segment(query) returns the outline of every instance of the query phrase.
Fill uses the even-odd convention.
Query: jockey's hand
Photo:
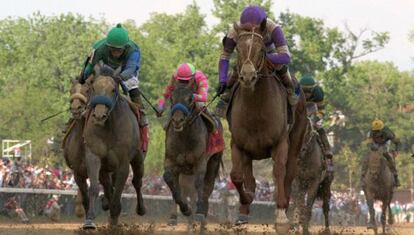
[[[162,115],[164,111],[164,107],[160,106],[158,106],[157,109],[156,115],[158,118],[162,117]]]
[[[394,158],[398,156],[399,154],[399,152],[395,150],[391,152],[391,153]]]
[[[220,82],[219,85],[216,90],[216,95],[219,96],[224,93],[225,90],[227,86],[225,82]]]
[[[80,76],[77,78],[80,84],[83,84],[81,85],[85,84],[86,80],[86,78],[83,74],[82,76]]]

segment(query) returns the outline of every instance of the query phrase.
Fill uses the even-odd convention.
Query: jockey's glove
[[[216,95],[219,96],[224,93],[224,92],[226,88],[227,87],[226,82],[220,82],[219,85],[216,90]]]
[[[83,73],[82,75],[78,77],[78,79],[79,83],[83,85],[84,84],[85,84],[87,78]]]

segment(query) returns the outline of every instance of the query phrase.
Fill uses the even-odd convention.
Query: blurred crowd
[[[64,170],[61,168],[48,166],[44,167],[34,166],[34,165],[17,160],[13,161],[4,157],[0,162],[0,187],[28,188],[56,189],[67,190],[76,188],[76,186],[72,172],[69,170]]]
[[[47,167],[41,167],[18,161],[13,161],[8,159],[0,160],[0,187],[72,190],[77,189],[72,172],[63,168],[46,166]],[[24,194],[3,194],[0,198],[0,205],[3,205],[0,214],[8,216],[17,215],[24,222],[28,222],[28,218],[23,209],[29,207],[36,207],[36,209],[31,209],[36,213],[48,216],[53,220],[58,220],[61,208],[67,213],[73,208],[73,202],[69,200],[62,202],[57,195],[40,195],[35,197],[35,199]],[[358,194],[354,192],[337,192],[333,191],[330,204],[330,219],[332,224],[340,224],[345,226],[352,225],[366,225],[369,218],[368,207],[365,201],[363,194]],[[210,198],[224,202],[229,209],[228,217],[234,217],[237,210],[238,198],[238,194],[236,189],[229,177],[216,180],[214,189]],[[158,195],[167,196],[171,195],[170,191],[161,175],[150,175],[143,178],[142,191],[144,195]],[[401,204],[397,201],[391,204],[391,209],[394,215],[395,223],[414,222],[414,203]],[[273,182],[256,180],[256,194],[255,201],[273,201],[273,195],[275,188]],[[312,219],[313,223],[324,225],[324,220],[322,206],[322,202],[317,200],[314,205]],[[132,183],[132,174],[131,174],[124,189],[124,193],[136,193]],[[381,202],[374,203],[375,214],[375,218],[380,224],[381,212]]]

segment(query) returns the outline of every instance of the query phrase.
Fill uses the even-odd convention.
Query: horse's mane
[[[106,65],[104,65],[100,67],[100,74],[104,76],[113,76],[114,72],[114,68],[113,70],[110,66]]]

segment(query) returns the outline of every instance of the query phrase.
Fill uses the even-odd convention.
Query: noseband
[[[89,106],[93,108],[94,108],[99,104],[105,105],[109,110],[108,111],[108,117],[113,110],[114,109],[119,98],[119,85],[113,80],[115,87],[115,94],[112,98],[112,99],[105,95],[94,95],[91,100]]]

